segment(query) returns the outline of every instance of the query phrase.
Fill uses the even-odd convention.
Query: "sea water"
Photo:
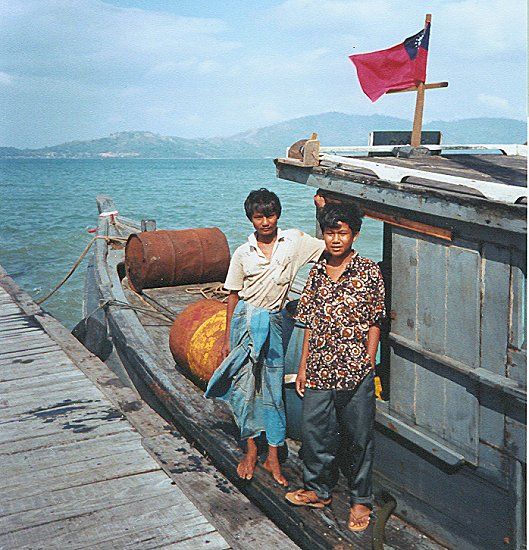
[[[156,219],[158,229],[176,229],[217,226],[226,234],[231,251],[246,239],[252,228],[244,213],[243,202],[250,190],[265,187],[277,193],[284,207],[279,226],[285,228],[296,227],[311,234],[315,232],[314,188],[276,178],[272,159],[227,160],[223,159],[85,159],[14,159],[0,161],[0,194],[2,218],[0,236],[0,263],[15,280],[36,299],[41,298],[66,275],[92,237],[88,230],[97,226],[96,196],[103,193],[112,197],[120,214],[130,219]],[[43,306],[70,329],[82,318],[83,288],[86,266],[86,258],[73,275]],[[382,252],[382,230],[381,223],[366,219],[355,247],[363,255],[379,262]]]

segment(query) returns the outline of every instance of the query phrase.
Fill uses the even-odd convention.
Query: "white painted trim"
[[[464,151],[475,150],[473,151],[496,150],[501,151],[508,156],[518,155],[528,157],[528,146],[519,144],[467,144],[463,145],[453,144],[451,145],[420,145],[432,151],[454,151],[459,150]],[[320,146],[320,152],[325,153],[368,152],[391,152],[396,148],[410,147],[407,145],[379,145],[377,146]]]
[[[498,182],[492,182],[431,172],[365,160],[359,158],[325,154],[320,154],[320,162],[324,161],[332,163],[338,166],[347,166],[355,168],[361,168],[370,170],[380,179],[392,182],[403,183],[408,177],[415,177],[430,180],[437,182],[459,185],[475,189],[491,200],[512,203],[523,197],[527,197],[527,187],[522,187],[512,186]]]

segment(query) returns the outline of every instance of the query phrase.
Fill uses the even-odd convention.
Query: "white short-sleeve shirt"
[[[250,234],[247,242],[237,248],[232,256],[224,287],[228,290],[239,291],[239,297],[255,306],[271,310],[277,310],[282,306],[285,296],[288,292],[290,284],[296,275],[300,267],[311,261],[315,261],[319,258],[325,247],[323,240],[312,237],[296,229],[282,230],[278,228],[277,238],[269,261],[258,246],[255,233]]]

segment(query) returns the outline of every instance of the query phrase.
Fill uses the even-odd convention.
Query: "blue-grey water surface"
[[[56,159],[16,159],[0,161],[2,220],[0,238],[0,263],[16,281],[36,299],[43,296],[61,280],[79,256],[92,237],[87,230],[97,223],[96,194],[108,194],[114,199],[120,214],[132,219],[156,219],[158,228],[219,227],[227,236],[231,250],[246,239],[252,228],[244,213],[242,204],[249,191],[263,186],[277,192],[284,206],[280,224],[282,228],[297,227],[314,235],[315,222],[313,200],[314,188],[277,179],[273,162],[267,159],[226,160],[112,159],[90,160]],[[71,329],[81,318],[82,294],[86,263],[86,259],[66,284],[44,304],[45,308]],[[356,248],[364,255],[378,261],[381,256],[381,224],[366,219]]]

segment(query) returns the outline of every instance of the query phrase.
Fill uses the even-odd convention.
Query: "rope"
[[[218,284],[216,285],[189,287],[185,289],[186,293],[194,295],[200,294],[206,299],[216,299],[222,302],[226,301],[230,291],[225,290],[222,284]]]
[[[170,318],[166,315],[161,312],[155,311],[151,309],[144,308],[137,306],[132,305],[127,302],[125,302],[118,300],[113,299],[108,301],[105,305],[121,307],[124,309],[128,309],[143,313],[149,316],[156,317],[161,315],[169,319],[174,322],[174,318]],[[169,324],[165,326],[170,326]]]
[[[75,271],[89,251],[91,247],[97,239],[104,239],[108,241],[106,242],[113,241],[126,241],[126,239],[120,237],[98,236],[94,236],[85,248],[81,254],[67,274],[61,281],[58,285],[57,285],[44,297],[36,301],[37,306],[41,304],[51,297],[71,276]]]
[[[172,322],[177,318],[172,311],[168,308],[153,298],[147,295],[148,300],[141,295],[135,291],[129,286],[128,289],[133,293],[134,293],[137,298],[146,304],[152,309],[152,305],[149,300],[153,302],[158,306],[164,309],[167,313],[162,312],[164,311],[155,311],[156,314],[164,316]],[[141,311],[145,308],[140,308]],[[137,306],[131,306],[133,308]]]

